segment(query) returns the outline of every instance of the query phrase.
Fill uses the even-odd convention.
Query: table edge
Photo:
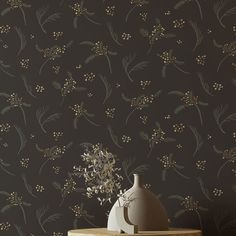
[[[198,229],[184,228],[170,228],[169,230],[165,231],[141,231],[137,234],[122,234],[126,236],[136,235],[149,236],[155,235],[157,233],[161,233],[171,231],[176,234],[173,234],[173,236],[177,234],[178,233],[178,231],[184,235],[193,234],[197,234],[202,235],[202,231]],[[105,236],[109,235],[103,231],[107,229],[108,228],[82,228],[84,229],[79,229],[69,230],[68,232],[68,236],[78,235],[83,236],[94,235]],[[110,235],[115,236],[122,235],[119,232],[115,231],[107,231],[110,232]],[[101,230],[100,232],[98,231]],[[168,236],[168,234],[166,235]],[[169,235],[171,236],[171,234]]]

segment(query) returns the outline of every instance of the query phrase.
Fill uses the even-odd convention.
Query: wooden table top
[[[139,231],[139,233],[138,234],[134,234],[132,235],[151,236],[168,236],[166,235],[175,236],[202,236],[201,230],[190,229],[176,228],[171,228],[167,231]],[[131,234],[120,234],[119,232],[113,231],[109,231],[105,228],[89,228],[87,229],[83,229],[71,230],[68,232],[68,236],[118,236],[125,235],[127,236]]]

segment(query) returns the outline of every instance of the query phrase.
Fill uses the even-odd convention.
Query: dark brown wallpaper
[[[157,194],[167,209],[172,226],[201,228],[207,236],[232,236],[236,234],[236,113],[235,109],[236,75],[236,6],[234,0],[81,0],[0,0],[0,197],[0,234],[14,236],[66,236],[67,230],[80,227],[101,227],[106,225],[107,215],[118,194],[131,186],[133,172],[143,173],[147,187]]]

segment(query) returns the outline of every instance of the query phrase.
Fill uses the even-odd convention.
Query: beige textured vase
[[[136,228],[137,225],[138,231],[149,231],[168,230],[168,218],[165,209],[156,195],[149,191],[148,189],[144,188],[140,177],[138,174],[134,174],[134,183],[132,187],[124,193],[124,195],[118,199],[111,209],[108,219],[107,229],[113,231],[120,231],[118,232],[124,231],[120,222],[126,222],[126,229],[128,223],[130,226],[134,225],[135,227],[129,227],[132,228]],[[122,206],[127,207],[127,220],[123,219],[117,219],[117,208],[122,207]]]

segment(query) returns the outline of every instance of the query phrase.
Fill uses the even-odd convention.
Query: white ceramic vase
[[[156,195],[155,195],[147,189],[143,187],[142,180],[138,174],[134,174],[134,183],[132,187],[123,194],[123,196],[118,199],[113,206],[110,212],[108,219],[107,229],[112,231],[116,231],[130,233],[137,231],[134,229],[138,229],[138,231],[153,231],[168,230],[168,219],[167,214],[165,209]],[[124,211],[126,215],[123,220],[116,217],[121,217],[122,214],[116,212],[120,212],[122,211],[117,209],[122,207],[126,207],[128,211]]]

